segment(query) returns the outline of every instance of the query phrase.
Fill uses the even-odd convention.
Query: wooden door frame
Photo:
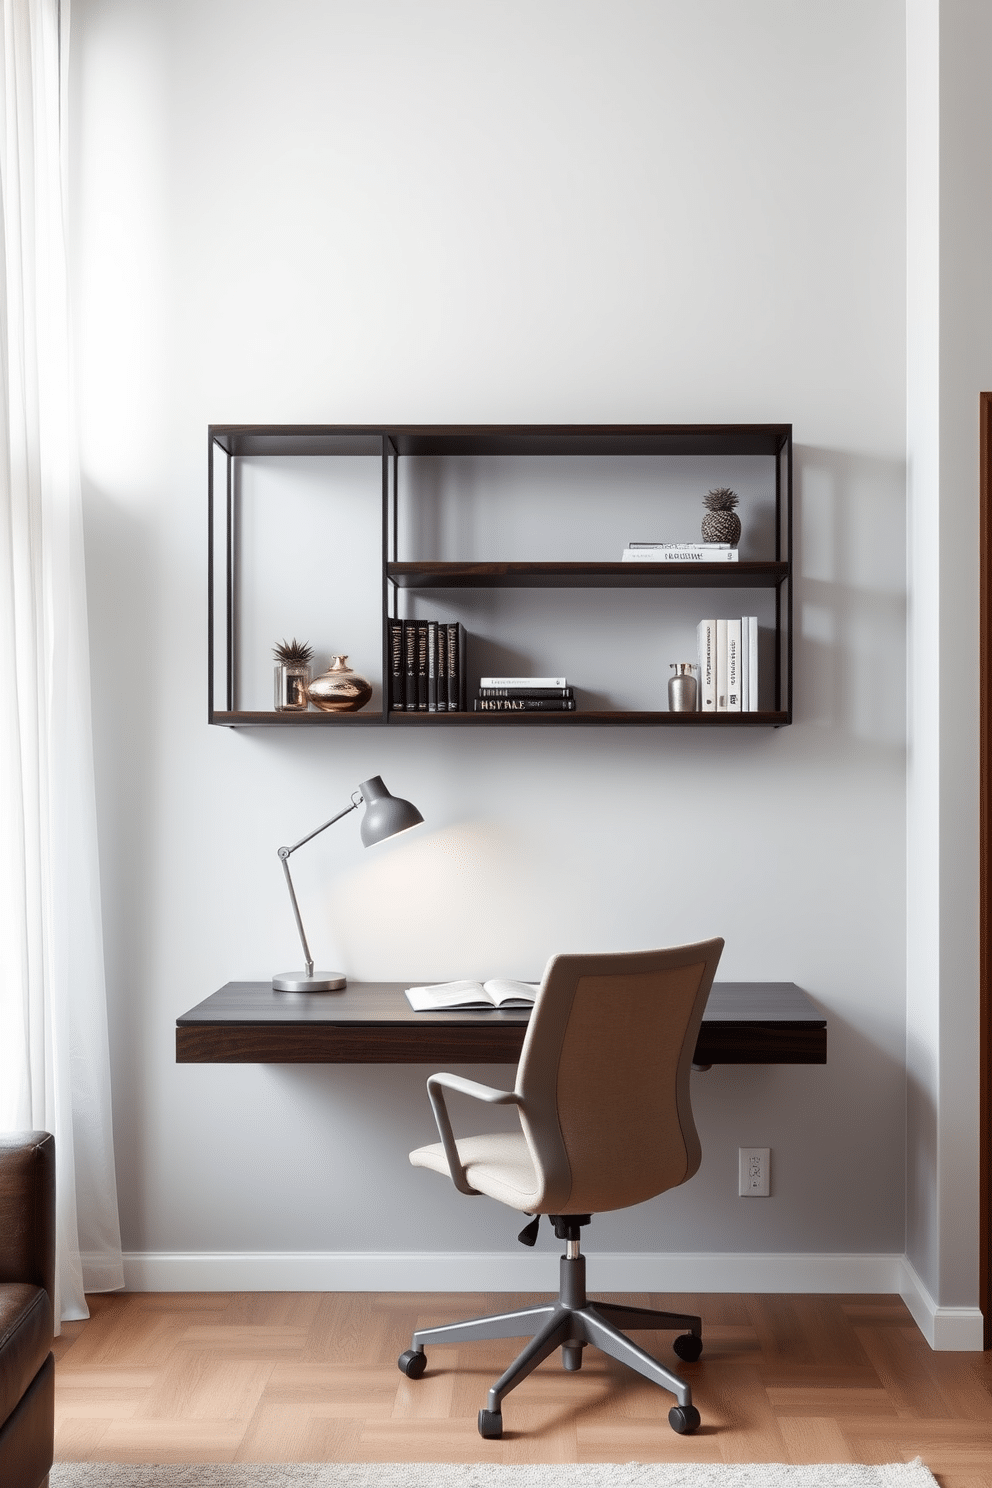
[[[980,393],[980,759],[979,810],[980,844],[979,883],[980,1029],[980,1258],[979,1303],[984,1318],[984,1348],[992,1348],[992,1189],[992,998],[990,994],[990,951],[989,936],[990,892],[992,888],[992,777],[992,576],[992,511],[992,392]]]

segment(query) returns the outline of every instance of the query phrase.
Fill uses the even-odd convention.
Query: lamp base
[[[304,970],[278,974],[272,977],[272,986],[274,990],[292,992],[323,992],[340,990],[346,987],[348,978],[341,972],[316,971],[309,977]]]

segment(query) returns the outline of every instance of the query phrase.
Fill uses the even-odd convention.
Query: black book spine
[[[565,712],[575,710],[574,699],[559,698],[555,699],[511,698],[477,698],[474,703],[474,712],[507,712],[530,711]]]
[[[467,690],[467,678],[468,674],[467,657],[467,639],[465,630],[463,625],[459,623],[457,627],[459,658],[459,670],[458,687],[459,707],[460,711],[468,711]]]
[[[417,711],[424,712],[428,711],[427,633],[427,621],[417,621],[416,626],[417,693]]]
[[[458,637],[459,627],[457,623],[452,622],[447,625],[447,653],[448,711],[459,711],[460,697],[459,677],[460,659]]]
[[[437,673],[437,707],[439,712],[446,712],[448,708],[447,651],[447,637],[448,627],[446,623],[439,623],[437,627],[437,644],[438,650]]]
[[[480,699],[506,698],[521,699],[569,699],[573,697],[573,691],[572,687],[558,688],[532,688],[480,687],[478,693]]]
[[[403,622],[399,620],[389,620],[390,690],[390,707],[392,711],[405,711],[405,688],[403,634]]]
[[[439,627],[437,621],[427,621],[427,711],[434,713],[438,712],[438,635]]]
[[[417,638],[416,621],[403,621],[405,711],[411,712],[417,710],[417,671],[416,644]]]

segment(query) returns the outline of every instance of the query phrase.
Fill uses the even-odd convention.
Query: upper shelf
[[[568,456],[573,455],[742,455],[775,456],[785,448],[791,436],[791,425],[716,425],[458,425],[450,426],[384,425],[369,426],[255,425],[211,425],[210,440],[231,456],[428,455]]]
[[[393,562],[386,565],[387,578],[399,589],[499,588],[775,588],[789,576],[789,564],[776,561],[740,561],[732,563],[536,562]]]

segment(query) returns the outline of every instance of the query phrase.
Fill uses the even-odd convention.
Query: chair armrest
[[[430,1076],[427,1083],[428,1092],[452,1181],[459,1192],[472,1196],[479,1194],[468,1182],[464,1167],[459,1156],[443,1092],[444,1087],[490,1104],[519,1105],[521,1101],[515,1092],[507,1092],[452,1074],[444,1072]]]
[[[478,1100],[491,1104],[519,1104],[519,1098],[515,1092],[508,1092],[449,1073],[444,1072],[430,1076],[427,1081],[429,1092],[436,1086],[444,1086]]]
[[[45,1288],[54,1306],[55,1243],[55,1139],[47,1133],[34,1131],[0,1134],[0,1282],[28,1282]]]

